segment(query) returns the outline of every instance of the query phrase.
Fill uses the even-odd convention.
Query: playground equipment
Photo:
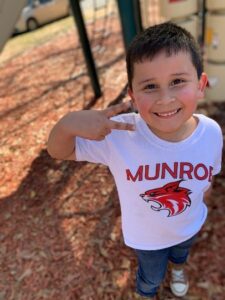
[[[86,31],[85,24],[83,17],[82,12],[79,1],[75,0],[69,0],[74,17],[83,51],[86,63],[87,68],[94,93],[96,98],[100,97],[102,94],[94,61],[91,48],[89,39]],[[2,50],[5,44],[14,31],[15,25],[20,15],[22,10],[26,4],[28,0],[0,0],[0,51]],[[118,0],[117,2],[119,10],[123,34],[125,49],[130,42],[137,33],[142,30],[139,12],[139,0],[128,1],[124,7],[124,1]]]
[[[209,11],[214,11],[225,10],[225,1],[223,0],[206,0],[206,6]]]
[[[225,28],[225,0],[160,0],[156,1],[144,0],[134,0],[130,1],[114,0],[117,4],[121,25],[125,49],[136,34],[146,27],[166,20],[170,20],[190,31],[200,44],[205,46],[205,69],[209,76],[209,87],[206,92],[207,99],[215,101],[223,101],[225,93],[225,86],[222,81],[225,76],[225,36],[222,29]],[[88,72],[94,93],[96,98],[101,97],[101,90],[89,40],[86,30],[79,1],[75,0],[69,0],[77,27],[87,67]],[[8,39],[9,39],[13,32],[17,21],[23,8],[26,4],[28,0],[0,0],[0,53]],[[153,15],[148,13],[153,11],[157,6],[157,20],[152,17]],[[157,5],[152,5],[157,2]]]
[[[161,14],[166,20],[170,20],[189,31],[194,37],[195,37],[197,41],[199,37],[199,18],[197,14],[199,10],[199,7],[198,0],[160,0],[159,2],[160,6],[160,10]]]
[[[224,79],[225,77],[225,50],[224,52],[225,44],[225,37],[224,33],[225,23],[225,0],[213,1],[208,0],[206,3],[207,14],[206,15],[205,40],[206,60],[205,65],[205,69],[209,77],[209,87],[206,92],[207,99],[215,101],[224,101],[225,91]]]
[[[198,1],[196,0],[175,0],[177,1],[171,0],[160,0],[161,13],[165,18],[172,19],[181,19],[197,13],[198,9]]]
[[[20,0],[14,1],[16,0],[0,0],[0,53],[3,48],[5,44],[8,39],[12,34],[14,30],[14,27],[19,17],[21,12],[27,1],[28,0]]]

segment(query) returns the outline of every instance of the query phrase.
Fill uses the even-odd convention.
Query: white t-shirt
[[[101,163],[108,166],[115,179],[120,201],[122,221],[122,228],[125,244],[133,248],[145,250],[163,249],[185,241],[197,233],[202,226],[207,216],[207,208],[203,201],[203,194],[211,185],[212,176],[220,172],[223,141],[221,129],[215,121],[201,114],[194,115],[199,119],[197,127],[189,137],[179,142],[168,142],[157,137],[148,127],[138,113],[121,114],[112,119],[137,125],[135,131],[126,131],[114,130],[102,141],[93,141],[76,137],[76,156],[78,161],[87,161],[95,163]]]

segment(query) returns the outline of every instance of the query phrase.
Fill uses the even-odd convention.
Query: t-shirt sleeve
[[[113,130],[110,134],[106,136],[104,140],[100,141],[89,140],[80,137],[76,137],[75,140],[76,157],[77,161],[86,161],[94,163],[100,163],[109,166],[112,161],[113,161],[114,153],[113,149],[116,147],[119,147],[120,143],[124,143],[125,137],[127,137],[127,131]],[[131,113],[127,114],[123,114],[115,116],[110,119],[120,122],[127,122],[135,125],[135,114]]]
[[[215,175],[219,173],[220,173],[222,166],[222,158],[223,142],[223,136],[221,128],[218,125],[218,145],[217,150],[218,148],[216,159],[215,157],[215,161],[213,171],[213,175]]]
[[[110,164],[109,163],[110,151],[108,144],[107,138],[101,141],[97,141],[85,139],[80,137],[76,137],[74,142],[75,144],[76,161],[86,161],[94,163],[100,163],[106,165]]]

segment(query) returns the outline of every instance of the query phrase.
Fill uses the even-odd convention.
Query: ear
[[[129,86],[127,92],[131,99],[132,104],[134,109],[137,110],[137,108],[135,98],[132,90]]]
[[[208,82],[208,78],[206,73],[203,72],[201,75],[200,80],[199,78],[199,83],[198,87],[199,91],[198,90],[199,96],[200,99],[204,97],[204,92]]]
[[[169,183],[164,186],[165,190],[167,190],[169,192],[177,190],[179,187],[179,185],[182,180],[180,180],[178,181]]]

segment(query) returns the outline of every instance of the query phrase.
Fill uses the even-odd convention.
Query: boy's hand
[[[120,113],[126,111],[130,106],[130,102],[126,102],[116,105],[112,106],[103,110],[86,110],[78,112],[72,113],[70,115],[70,126],[75,128],[74,136],[78,136],[92,140],[99,140],[99,141],[104,139],[106,135],[110,134],[113,129],[120,130],[127,130],[134,131],[135,129],[134,124],[125,123],[114,121],[109,119],[114,116]],[[76,124],[73,123],[76,122]]]
[[[57,122],[51,131],[49,136],[47,149],[49,154],[54,158],[72,160],[76,159],[75,154],[74,137],[78,136],[81,137],[92,140],[103,140],[113,129],[122,130],[135,130],[134,125],[126,123],[118,122],[110,120],[110,118],[122,112],[127,110],[130,106],[129,102],[116,105],[100,111],[96,110],[88,110],[72,112],[66,115],[61,119]]]

